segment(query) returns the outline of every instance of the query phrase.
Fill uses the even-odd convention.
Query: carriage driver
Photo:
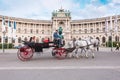
[[[57,29],[56,32],[55,31],[53,35],[55,44],[58,44],[59,47],[61,47],[63,43],[62,44],[63,40],[62,42],[63,37],[62,32],[63,31],[62,27],[59,27],[58,31]]]
[[[58,45],[59,45],[60,41],[60,39],[59,35],[58,30],[56,30],[53,35],[54,39],[54,43]]]

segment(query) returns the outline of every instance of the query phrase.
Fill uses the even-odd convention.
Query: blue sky
[[[37,19],[42,20],[40,19],[49,20],[51,19],[51,15],[52,11],[57,10],[62,7],[66,10],[70,10],[72,17],[72,19],[85,19],[96,18],[109,16],[118,14],[116,15],[119,15],[120,13],[120,0],[0,0],[0,15],[10,16],[24,18]]]

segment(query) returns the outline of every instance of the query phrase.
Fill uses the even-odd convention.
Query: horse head
[[[97,39],[90,39],[91,43],[95,46],[99,46],[100,41]]]

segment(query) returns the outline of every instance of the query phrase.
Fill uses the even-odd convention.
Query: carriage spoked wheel
[[[66,52],[64,48],[54,48],[52,52],[52,55],[59,59],[65,59],[66,57]]]
[[[33,53],[34,53],[32,48],[28,47],[30,46],[25,46],[23,47],[22,47],[18,50],[17,55],[20,60],[24,61],[29,60],[33,57]]]

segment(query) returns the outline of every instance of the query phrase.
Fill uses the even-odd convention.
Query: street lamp
[[[110,29],[111,41],[111,51],[113,51],[112,47],[113,49],[113,41],[112,41],[114,29],[113,30],[112,19],[112,15],[110,18]]]
[[[113,36],[112,36],[114,31],[113,27],[114,28],[112,24],[112,15],[110,18],[110,26],[108,26],[108,19],[105,20],[105,31],[106,37],[108,33],[109,34],[110,32],[110,37],[108,37],[109,40],[111,44],[111,51],[114,51],[112,49],[113,45],[113,41],[112,40]],[[109,44],[109,43],[108,42],[108,44]]]
[[[111,37],[111,51],[113,51],[112,47],[113,49],[113,39],[112,41],[113,35],[112,37],[114,30],[111,29],[110,31]]]
[[[112,25],[113,23],[112,15],[110,18],[110,28],[111,40],[111,51],[114,51],[112,50],[113,46],[113,41],[112,37],[113,39],[113,34],[114,32],[118,33],[118,26],[117,22],[118,24],[117,20],[117,16],[116,14],[114,21],[114,26]]]
[[[5,31],[1,32],[3,33],[2,40],[2,48],[4,54],[4,48],[5,36],[6,32]]]

